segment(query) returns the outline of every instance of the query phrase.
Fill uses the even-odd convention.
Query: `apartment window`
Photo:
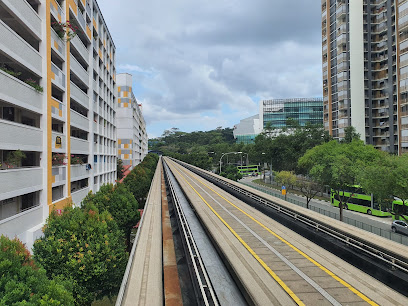
[[[62,184],[61,186],[53,187],[52,190],[52,201],[54,202],[58,200],[63,198],[64,196],[64,189]]]

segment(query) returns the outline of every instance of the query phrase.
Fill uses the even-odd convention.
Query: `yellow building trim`
[[[52,176],[52,183],[55,183],[56,179],[55,176]]]
[[[67,4],[67,8],[66,6],[67,12],[69,11],[69,6],[71,6],[71,7],[77,17],[78,15],[78,7],[74,0],[69,0]],[[67,19],[68,22],[69,18],[69,16]]]
[[[59,116],[62,117],[62,110],[59,110]]]
[[[58,12],[58,20],[61,22],[62,17],[61,16]]]
[[[121,144],[121,139],[118,139],[118,144]]]
[[[132,140],[129,140],[131,145],[132,141]]]
[[[102,59],[103,59],[102,56],[103,58],[101,50],[99,48],[99,52],[97,53],[99,53],[99,57]]]
[[[81,0],[85,8],[86,2],[86,0]]]
[[[105,38],[103,44],[106,49],[106,40]]]
[[[129,87],[129,91],[128,89],[129,93],[132,91],[132,87],[130,85]]]
[[[127,108],[128,107],[128,103],[124,103],[124,107]]]
[[[59,45],[58,45],[57,41],[54,40],[54,48],[58,50]]]
[[[49,213],[50,213],[54,210],[61,209],[62,211],[65,207],[70,206],[72,207],[72,200],[71,196],[70,196],[66,198],[56,202],[50,204],[49,207]]]
[[[124,154],[124,158],[127,159],[129,159],[129,154]]]
[[[51,0],[51,5],[53,5],[56,10],[58,10],[58,6],[55,0]]]
[[[124,147],[125,149],[129,148],[129,144],[124,144]]]
[[[89,39],[91,40],[92,33],[88,25],[86,27],[86,32]]]
[[[52,70],[50,74],[51,78],[51,79],[55,80],[55,74]]]
[[[93,25],[96,31],[98,31],[98,28],[95,20],[93,17]]]
[[[119,149],[118,152],[119,156],[121,153],[121,149]]]
[[[57,100],[51,99],[51,105],[58,109],[59,109],[59,102],[55,101]]]
[[[120,105],[121,101],[121,98],[118,98],[118,102]]]
[[[53,73],[51,69],[51,30],[51,9],[50,5],[56,5],[55,0],[47,0],[46,7],[46,39],[47,75],[47,110],[46,114],[47,122],[46,130],[47,134],[47,153],[45,157],[47,166],[47,190],[46,192],[47,204],[52,202],[52,185],[53,181],[52,170],[52,110],[52,94],[51,85]]]
[[[118,86],[118,92],[122,91],[121,90],[121,86]]]
[[[128,92],[124,92],[123,95],[124,97],[128,97]]]
[[[66,127],[67,132],[66,136],[67,142],[66,141],[67,149],[67,157],[68,155],[67,162],[67,190],[68,198],[72,197],[71,196],[71,161],[69,157],[71,156],[71,139],[70,132],[71,128],[70,123],[70,116],[71,112],[67,111],[66,119]],[[66,63],[67,67],[66,74],[66,98],[67,96],[66,105],[67,109],[70,110],[70,42],[66,42]],[[67,2],[66,9],[68,13],[69,11],[69,5]],[[76,5],[74,0],[69,0]],[[67,21],[69,21],[69,13],[68,15]]]

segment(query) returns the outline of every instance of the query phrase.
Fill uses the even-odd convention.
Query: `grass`
[[[91,306],[114,306],[116,301],[116,297],[117,298],[115,295],[112,299],[112,301],[110,301],[108,297],[105,296],[102,300],[99,300],[92,302]]]
[[[264,183],[262,179],[255,179],[257,180],[253,180],[252,182],[262,186],[270,188],[276,190],[277,192],[281,192],[281,190],[279,186],[275,184]],[[287,194],[293,194],[304,197],[303,193],[298,190],[292,189],[287,187]],[[329,202],[329,198],[316,195],[313,199],[317,199]]]

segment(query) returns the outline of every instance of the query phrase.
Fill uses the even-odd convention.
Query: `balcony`
[[[67,179],[67,166],[53,166],[52,169],[52,187],[59,186],[65,184]]]
[[[39,167],[32,167],[28,168],[20,168],[16,169],[0,170],[0,181],[2,182],[0,185],[0,200],[3,200],[18,196],[29,193],[37,191],[42,190],[43,186],[43,169]]]
[[[79,87],[72,82],[70,84],[70,90],[71,98],[72,98],[86,108],[89,109],[89,99],[88,95],[83,92]]]
[[[51,113],[53,118],[66,122],[66,114],[65,105],[60,101],[52,97],[51,104]]]
[[[0,100],[6,101],[27,109],[37,113],[43,113],[43,107],[42,103],[43,93],[39,93],[27,84],[15,78],[1,70],[0,71]]]
[[[52,134],[52,151],[55,152],[62,153],[66,152],[66,136],[63,134],[56,132],[53,131]],[[61,139],[61,145],[57,144],[57,139]],[[56,138],[59,137],[61,138]]]
[[[71,61],[70,62],[71,66],[71,70],[87,87],[89,82],[89,77],[88,73],[79,63],[72,55],[71,57]]]
[[[71,153],[76,154],[89,154],[90,149],[89,146],[89,141],[87,140],[71,137]]]
[[[89,192],[89,187],[87,187],[82,189],[81,189],[77,191],[71,193],[73,203],[78,206],[80,205],[82,201],[86,196]]]
[[[41,152],[43,148],[42,147],[42,138],[43,134],[41,129],[34,127],[1,119],[0,120],[0,148],[8,150],[16,150],[18,149],[26,151],[34,151]]]
[[[70,41],[74,48],[76,49],[83,59],[84,60],[87,62],[89,61],[89,51],[78,37],[79,36],[76,36]]]
[[[0,20],[0,51],[12,58],[38,76],[42,76],[42,58],[40,54],[30,45],[23,39],[7,26],[4,22]]]
[[[86,117],[76,112],[71,109],[70,112],[71,118],[70,116],[71,121],[71,125],[75,127],[79,128],[86,131],[89,131],[89,119]]]
[[[50,9],[51,13],[57,21],[62,21],[60,17],[64,15],[64,11],[57,2],[58,1],[52,0],[50,2]]]
[[[41,19],[31,6],[26,1],[6,0],[2,0],[3,5],[9,8],[9,10],[16,13],[16,17],[22,21],[23,21],[27,29],[28,29],[40,40],[42,36],[41,25]]]
[[[56,54],[60,57],[61,60],[65,61],[65,50],[66,50],[65,46],[65,42],[57,35],[55,31],[51,28],[51,44],[52,50],[54,50]]]
[[[81,165],[77,164],[79,165],[71,165],[71,181],[74,181],[82,179],[88,177],[90,172],[88,171],[90,170],[86,170],[86,166],[85,164]]]
[[[9,237],[13,237],[17,236],[23,243],[27,243],[26,239],[28,235],[27,231],[31,231],[34,239],[36,240],[38,232],[42,233],[40,225],[43,221],[43,212],[44,206],[36,206],[20,212],[14,215],[0,221],[0,232],[4,235]],[[37,227],[39,231],[32,232],[32,230]]]
[[[51,68],[52,73],[51,77],[52,79],[52,83],[58,86],[61,90],[65,91],[65,75],[53,62]]]

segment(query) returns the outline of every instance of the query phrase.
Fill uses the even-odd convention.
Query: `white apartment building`
[[[122,159],[124,166],[130,165],[132,170],[136,165],[140,163],[147,154],[148,150],[148,139],[146,131],[146,124],[142,112],[142,105],[138,103],[132,90],[132,75],[125,73],[117,74],[118,102],[116,112],[117,126],[118,158]]]
[[[116,113],[115,46],[95,0],[0,0],[0,234],[20,238],[30,249],[35,239],[41,234],[41,228],[52,209],[60,211],[69,203],[79,204],[89,191],[96,192],[103,183],[114,183],[116,178]],[[77,36],[68,36],[72,32],[67,21],[77,31]]]

